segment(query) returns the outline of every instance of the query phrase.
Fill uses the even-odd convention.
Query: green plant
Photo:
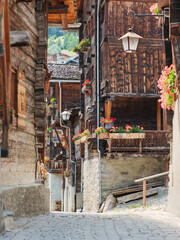
[[[46,110],[47,111],[51,108],[52,108],[54,107],[50,104],[49,104]]]
[[[98,136],[101,132],[102,133],[106,132],[106,129],[102,127],[100,127],[96,129],[95,132]]]
[[[87,129],[82,133],[81,134],[81,138],[85,136],[86,136],[90,135],[90,131]]]
[[[46,130],[46,133],[50,133],[53,129],[54,128],[50,127]]]
[[[115,127],[113,126],[110,131],[110,132],[115,133],[142,133],[143,131],[143,127],[138,126],[134,126],[132,127],[128,125],[128,126],[125,127],[127,128],[119,127]]]
[[[101,123],[104,124],[110,124],[108,123],[112,122],[116,120],[116,118],[103,118],[105,119],[101,119]]]
[[[10,115],[15,115],[16,112],[14,108],[12,106],[10,110]]]
[[[81,134],[77,134],[73,136],[73,141],[76,141],[80,139],[81,138]]]
[[[53,103],[57,101],[57,99],[55,98],[51,98],[50,103]]]
[[[161,95],[159,101],[161,103],[161,107],[164,109],[168,109],[168,110],[172,109],[172,111],[174,107],[173,102],[174,104],[175,85],[176,73],[174,65],[169,66],[171,67],[166,66],[162,72],[162,73],[158,81],[158,85],[157,85],[160,90]]]

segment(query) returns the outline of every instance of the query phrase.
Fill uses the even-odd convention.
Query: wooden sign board
[[[18,122],[18,127],[20,127],[25,128],[26,124],[26,93],[25,78],[25,74],[23,72],[19,71],[18,72],[18,81],[17,92],[18,96],[17,103],[17,113],[18,119],[17,124]]]

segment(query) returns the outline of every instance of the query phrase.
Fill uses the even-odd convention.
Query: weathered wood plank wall
[[[104,19],[102,19],[101,32],[101,42],[102,46],[101,50],[102,68],[102,76],[101,83],[102,95],[104,96],[108,93],[125,93],[129,94],[133,93],[140,94],[158,94],[157,81],[165,62],[164,49],[164,45],[161,39],[161,34],[156,32],[160,31],[157,26],[158,24],[156,19],[151,17],[135,17],[133,21],[127,14],[131,10],[138,14],[150,14],[149,9],[153,2],[133,1],[108,1],[104,6],[102,10]],[[122,43],[117,39],[122,36],[123,36],[132,25],[134,26],[134,31],[143,37],[136,52],[132,54],[126,53],[123,50]],[[107,88],[107,79],[109,83]]]

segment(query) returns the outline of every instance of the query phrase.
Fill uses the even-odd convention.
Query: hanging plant
[[[85,82],[81,85],[83,86],[91,84],[90,80],[89,79],[85,80]]]
[[[172,109],[173,111],[174,107],[174,103],[175,85],[176,73],[174,65],[169,66],[171,67],[166,66],[162,72],[162,73],[158,81],[158,85],[157,85],[160,90],[161,95],[159,101],[161,103],[161,107],[164,109],[168,109],[168,110]]]

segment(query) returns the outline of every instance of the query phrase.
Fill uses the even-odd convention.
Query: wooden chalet
[[[51,0],[53,1],[41,0],[15,0],[11,1],[5,0],[0,0],[0,123],[1,135],[0,139],[1,173],[1,183],[3,187],[9,187],[14,186],[13,199],[9,197],[9,201],[5,201],[2,194],[3,209],[11,211],[15,211],[15,216],[34,215],[49,211],[49,191],[39,184],[35,189],[30,185],[35,183],[35,176],[37,176],[37,162],[44,161],[45,145],[46,115],[46,93],[48,90],[51,73],[49,73],[47,66],[47,48],[48,24],[53,23],[62,24],[64,28],[68,28],[68,24],[76,24],[77,16],[78,1],[71,0],[63,1]],[[28,199],[20,199],[24,194],[18,195],[20,186],[28,185],[25,189]],[[41,208],[28,209],[34,200],[34,206],[41,204]],[[8,188],[4,196],[11,196],[12,189]],[[27,206],[23,208],[16,207],[19,203],[19,200]],[[38,198],[39,194],[35,194],[40,190],[43,201]],[[30,195],[28,191],[34,192],[31,199]],[[30,204],[27,203],[29,199]]]
[[[82,79],[82,83],[87,79],[91,80],[90,91],[84,95],[84,113],[85,128],[88,128],[93,134],[97,126],[97,113],[98,95],[100,95],[100,104],[99,111],[100,119],[113,117],[117,119],[114,124],[115,128],[117,126],[125,127],[127,125],[144,127],[145,137],[142,141],[142,152],[139,152],[139,141],[132,139],[112,139],[108,138],[100,140],[101,160],[101,170],[97,170],[95,174],[100,174],[98,171],[101,171],[101,185],[102,196],[98,195],[94,196],[94,205],[88,202],[90,187],[86,186],[84,192],[85,209],[89,210],[97,207],[100,198],[105,198],[111,189],[127,186],[133,184],[134,178],[149,175],[163,171],[168,166],[168,156],[170,147],[168,142],[167,119],[167,112],[162,110],[158,101],[160,96],[157,85],[157,82],[165,65],[165,51],[164,42],[162,39],[162,29],[158,27],[158,20],[153,17],[135,15],[150,15],[150,6],[158,1],[151,0],[139,1],[140,0],[116,1],[111,0],[105,1],[100,1],[99,19],[100,25],[99,34],[97,32],[98,16],[98,12],[97,1],[84,0],[79,11],[79,17],[82,23],[80,30],[80,39],[91,39],[91,46],[89,52],[85,53],[80,53],[80,65],[83,69]],[[131,53],[124,52],[122,42],[118,39],[127,33],[129,27],[133,27],[133,31],[143,37],[139,43],[138,48],[135,52]],[[84,177],[86,182],[95,161],[98,163],[98,158],[96,154],[90,154],[96,147],[95,142],[93,147],[85,148]],[[100,63],[99,73],[97,70],[97,45],[99,44]],[[98,73],[100,78],[99,93],[97,86],[97,77]],[[158,165],[158,158],[166,160],[166,167],[164,160]],[[94,136],[91,135],[90,142],[94,142]],[[99,35],[99,43],[97,42],[98,36]],[[125,165],[129,163],[129,168]],[[147,164],[147,157],[149,161]],[[99,169],[98,165],[95,166]]]
[[[81,166],[80,157],[75,156],[75,148],[73,143],[71,139],[75,133],[81,126],[79,118],[80,112],[80,76],[79,67],[77,66],[61,64],[48,64],[48,69],[53,72],[50,82],[50,89],[47,100],[49,104],[50,108],[47,108],[47,129],[52,128],[52,132],[47,132],[46,137],[46,157],[49,157],[50,162],[48,164],[47,168],[50,174],[51,179],[51,196],[52,200],[51,205],[51,210],[55,210],[55,200],[53,203],[53,199],[59,195],[59,199],[62,203],[62,210],[67,211],[75,211],[76,208],[80,208],[80,201],[74,202],[74,197],[80,195],[81,177]],[[71,111],[71,116],[67,123],[60,120],[60,114],[66,110]],[[70,171],[70,176],[67,183],[64,173],[63,175],[63,171],[67,169]],[[57,179],[59,179],[59,184],[63,188],[57,188],[53,190],[53,185],[57,185]],[[70,191],[68,193],[72,194],[73,198],[66,198],[66,191]],[[56,98],[55,103],[51,103],[51,99]],[[60,192],[63,192],[64,199],[61,195]],[[71,192],[74,187],[73,194]],[[70,133],[68,130],[69,127]]]

